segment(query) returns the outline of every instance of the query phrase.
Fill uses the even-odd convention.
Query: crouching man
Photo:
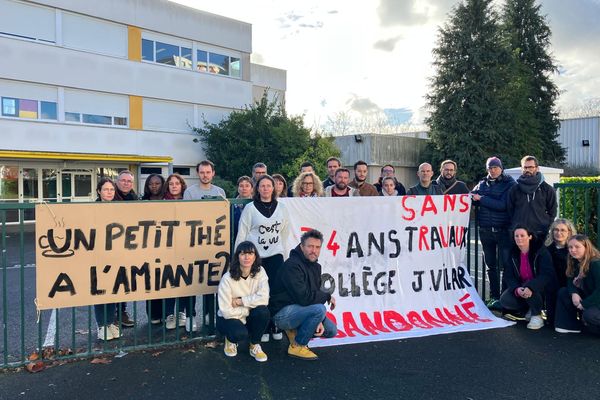
[[[307,347],[308,343],[313,336],[329,338],[336,336],[337,332],[336,325],[326,317],[325,303],[331,304],[331,310],[335,309],[335,299],[329,294],[321,290],[321,265],[317,262],[323,241],[323,235],[318,230],[311,230],[304,233],[301,238],[301,242],[295,249],[291,250],[290,255],[281,268],[275,280],[271,285],[271,294],[269,305],[275,325],[280,329],[285,330],[289,340],[288,355],[305,360],[315,360],[319,357]]]

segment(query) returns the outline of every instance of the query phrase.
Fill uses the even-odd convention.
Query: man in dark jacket
[[[398,196],[402,196],[406,195],[406,189],[402,183],[398,181],[395,175],[395,168],[390,164],[385,164],[381,169],[381,175],[376,183],[372,184],[377,190],[380,195],[382,192],[382,182],[384,178],[388,177],[392,177],[395,183],[395,187]]]
[[[502,162],[498,157],[489,157],[486,163],[488,175],[477,184],[472,193],[473,205],[477,207],[477,218],[479,230],[479,237],[483,248],[484,258],[487,269],[490,288],[490,298],[487,304],[490,309],[501,310],[500,300],[500,274],[507,262],[511,246],[511,239],[509,230],[510,222],[510,217],[507,210],[507,200],[509,191],[516,183],[511,176],[504,174]]]
[[[549,227],[556,217],[557,211],[557,200],[555,191],[548,183],[544,182],[544,177],[539,171],[539,165],[537,159],[533,156],[525,156],[521,161],[522,174],[517,180],[517,184],[511,190],[509,194],[508,205],[508,211],[511,217],[511,229],[518,224],[522,224],[528,227],[535,233],[537,237],[544,237],[548,234]]]
[[[465,194],[470,192],[466,184],[462,181],[457,180],[456,176],[457,172],[457,163],[452,160],[447,159],[442,162],[440,168],[440,176],[432,183],[438,185],[442,188],[443,194]]]
[[[269,307],[275,324],[279,328],[285,330],[289,340],[288,355],[305,360],[315,360],[319,357],[307,347],[308,343],[313,336],[320,336],[328,338],[334,337],[337,333],[337,327],[331,320],[326,317],[326,309],[324,303],[330,304],[332,311],[335,307],[335,299],[328,293],[321,290],[321,265],[317,262],[323,240],[322,234],[316,230],[309,230],[302,235],[300,244],[290,252],[290,257],[286,260],[271,287]]]

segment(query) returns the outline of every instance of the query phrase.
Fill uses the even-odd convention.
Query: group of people
[[[249,176],[241,176],[237,182],[238,197],[252,202],[234,205],[233,233],[236,240],[230,270],[222,277],[218,290],[217,328],[225,337],[225,355],[236,356],[238,343],[247,339],[250,343],[249,354],[260,362],[268,360],[259,343],[283,338],[282,330],[289,340],[288,355],[307,360],[319,358],[307,345],[312,337],[334,337],[337,328],[327,317],[325,303],[335,308],[335,298],[321,290],[321,267],[318,260],[323,238],[318,231],[305,232],[299,245],[287,254],[284,248],[288,227],[285,206],[276,199],[283,197],[335,197],[470,194],[474,206],[478,208],[477,223],[490,285],[489,308],[503,311],[508,318],[529,321],[527,328],[538,329],[544,326],[544,317],[560,333],[580,332],[583,324],[591,331],[600,333],[600,254],[587,237],[578,234],[570,220],[556,219],[557,205],[555,190],[545,182],[536,157],[526,156],[521,161],[522,174],[516,181],[505,173],[500,158],[490,157],[486,162],[487,175],[472,190],[457,178],[457,162],[446,160],[441,163],[439,177],[433,181],[433,167],[427,162],[418,166],[418,183],[408,189],[395,177],[394,166],[382,166],[380,179],[374,184],[367,183],[368,167],[364,160],[354,163],[354,177],[350,181],[350,173],[335,156],[327,160],[328,177],[322,182],[310,162],[302,164],[298,176],[290,187],[281,174],[269,175],[265,163],[255,163]],[[166,179],[156,174],[150,175],[145,182],[142,200],[161,200],[225,198],[224,190],[212,184],[216,169],[210,161],[202,161],[196,167],[200,183],[188,187],[181,175],[173,174]],[[165,323],[167,330],[185,326],[187,330],[194,330],[195,297],[147,301],[147,310],[150,322],[156,324]],[[126,309],[126,303],[95,306],[99,339],[108,340],[121,336],[120,327],[133,326]],[[98,201],[138,200],[133,188],[133,173],[122,170],[115,183],[104,177],[98,184]],[[265,244],[265,231],[270,236]]]

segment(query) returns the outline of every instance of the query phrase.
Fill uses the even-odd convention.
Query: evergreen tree
[[[557,143],[558,129],[560,124],[555,106],[559,92],[551,77],[557,69],[549,50],[551,33],[545,17],[541,15],[541,5],[537,4],[535,0],[507,0],[503,10],[503,25],[507,46],[514,59],[515,67],[510,77],[512,85],[519,81],[522,94],[530,104],[525,111],[522,107],[523,98],[511,97],[518,102],[510,105],[515,113],[523,113],[529,115],[531,127],[515,132],[515,136],[530,136],[529,141],[540,144],[540,149],[534,148],[526,152],[537,156],[541,163],[552,164],[561,164],[565,158],[565,150]]]
[[[431,128],[430,134],[434,168],[445,158],[450,158],[458,162],[460,178],[473,182],[484,174],[483,165],[487,157],[495,155],[505,158],[513,142],[507,122],[509,118],[504,102],[505,98],[506,75],[510,61],[510,56],[502,42],[502,37],[497,14],[491,6],[492,0],[465,0],[454,8],[445,26],[440,28],[437,46],[433,51],[436,74],[431,81],[431,93],[426,97],[431,113],[426,122]]]

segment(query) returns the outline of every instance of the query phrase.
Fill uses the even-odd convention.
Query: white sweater
[[[242,278],[236,281],[231,277],[229,272],[225,273],[221,279],[218,288],[218,298],[219,308],[218,315],[226,319],[239,319],[242,323],[246,324],[246,318],[249,314],[251,309],[263,305],[268,305],[269,297],[269,287],[267,274],[261,266],[259,271],[254,277]],[[240,297],[244,306],[232,307],[232,300]]]
[[[235,244],[235,249],[242,242],[247,240],[251,242],[257,247],[260,257],[265,258],[278,254],[282,254],[286,259],[288,254],[285,251],[284,244],[288,230],[288,223],[287,210],[281,202],[277,202],[277,206],[272,216],[268,219],[258,211],[253,202],[246,205],[243,210],[239,221],[238,232]]]

